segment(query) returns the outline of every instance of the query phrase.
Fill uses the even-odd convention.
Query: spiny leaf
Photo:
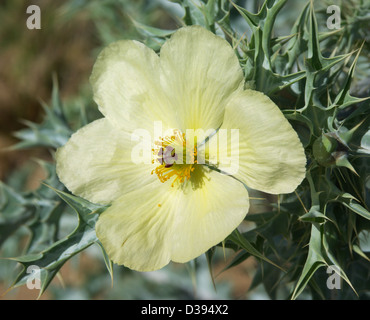
[[[166,30],[153,27],[140,23],[132,19],[133,24],[140,33],[144,36],[146,45],[150,47],[154,50],[158,51],[165,41],[167,37],[168,37],[176,31],[177,30]]]
[[[339,275],[349,284],[351,288],[355,291],[350,282],[348,278],[341,268],[337,264],[335,259],[329,251],[325,238],[324,231],[324,225],[319,226],[319,225],[313,222],[311,230],[311,236],[309,244],[309,250],[307,258],[300,277],[297,283],[291,296],[291,299],[294,300],[300,295],[311,279],[315,273],[320,267],[327,266],[335,265],[337,270],[339,271]]]
[[[340,230],[337,222],[327,218],[327,204],[335,199],[343,193],[336,187],[330,183],[321,185],[326,187],[325,196],[320,199],[315,187],[312,169],[307,173],[307,179],[310,185],[312,202],[313,206],[308,214],[309,218],[304,220],[312,222],[311,231],[311,239],[309,245],[309,252],[302,272],[295,288],[292,294],[293,299],[297,298],[309,282],[315,291],[317,291],[317,285],[313,286],[312,279],[313,276],[320,267],[325,266],[335,265],[338,271],[338,274],[347,282],[354,292],[355,291],[347,276],[339,266],[326,239],[327,235],[326,232],[327,220],[335,224],[336,230]],[[316,214],[322,205],[324,214]]]
[[[313,3],[312,0],[309,10],[309,18],[308,41],[307,59],[305,61],[306,73],[305,96],[305,108],[312,104],[316,107],[326,110],[328,108],[319,100],[326,89],[326,85],[330,76],[330,72],[334,66],[348,58],[352,53],[326,58],[322,55],[320,47],[319,36],[316,18],[313,7]]]
[[[306,222],[310,222],[323,223],[328,220],[330,221],[330,219],[322,213],[319,211],[313,206],[308,213],[307,213],[300,217],[300,220]]]
[[[239,252],[238,252],[236,256],[227,264],[220,273],[225,271],[229,269],[238,265],[243,262],[251,256],[251,253],[248,252],[244,250],[243,250]]]
[[[255,246],[251,243],[236,229],[231,235],[229,235],[227,239],[233,242],[257,258],[261,259],[273,265],[279,269],[284,271],[282,268],[267,258],[255,248]]]
[[[213,273],[212,262],[213,257],[216,249],[217,248],[213,247],[210,249],[205,253],[207,261],[208,269],[210,276],[211,277],[213,286],[216,291],[216,289],[215,278]]]
[[[285,116],[291,123],[293,127],[297,132],[299,136],[304,147],[306,147],[310,144],[313,134],[314,130],[312,122],[309,118],[299,112],[295,111],[287,110],[283,112]]]
[[[113,263],[108,256],[108,255],[105,250],[101,242],[98,240],[96,243],[98,244],[102,252],[105,265],[110,275],[112,283],[112,287],[113,285]]]
[[[274,22],[279,12],[285,4],[287,0],[266,0],[260,10],[257,14],[253,14],[241,7],[233,3],[234,7],[236,8],[252,29],[252,37],[249,46],[253,55],[253,66],[250,68],[250,64],[246,64],[246,68],[253,70],[246,70],[247,80],[253,80],[255,84],[255,89],[263,92],[269,95],[289,86],[305,77],[305,71],[300,71],[289,74],[281,75],[275,72],[274,68],[271,61],[272,52],[271,47],[271,41]]]
[[[341,202],[341,203],[352,211],[359,215],[368,220],[370,220],[370,212],[353,199],[345,199],[345,200]]]
[[[22,141],[12,146],[12,150],[22,149],[36,147],[40,146],[45,147],[57,148],[65,144],[68,140],[72,132],[66,120],[63,110],[62,104],[60,99],[58,85],[55,76],[54,79],[51,103],[50,107],[42,102],[41,104],[46,114],[42,123],[38,124],[25,120],[22,122],[30,128],[17,131],[14,135]]]
[[[357,244],[353,244],[352,247],[353,251],[360,255],[363,258],[369,262],[370,262],[370,258],[365,254]]]
[[[365,134],[362,136],[361,141],[360,147],[358,151],[358,152],[368,154],[370,155],[370,130],[367,130]]]
[[[0,181],[0,246],[19,228],[28,222],[32,220],[35,216],[35,208],[26,204],[30,204],[27,199],[22,194],[18,193],[14,190]]]
[[[108,207],[91,203],[83,199],[52,188],[51,188],[77,213],[79,220],[78,224],[74,231],[64,238],[56,242],[46,249],[37,254],[23,256],[10,259],[23,264],[23,269],[17,277],[11,288],[26,284],[34,276],[27,272],[28,266],[37,266],[41,272],[39,274],[41,282],[40,296],[44,292],[59,270],[64,264],[70,258],[93,244],[98,242],[95,232],[95,224],[99,215]]]

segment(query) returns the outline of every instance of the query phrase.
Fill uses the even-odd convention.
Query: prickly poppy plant
[[[304,178],[306,161],[302,145],[297,135],[276,105],[263,94],[253,90],[245,90],[243,73],[232,47],[223,39],[199,26],[179,28],[161,48],[160,57],[152,50],[137,42],[123,41],[111,45],[100,54],[91,77],[95,100],[106,117],[82,128],[56,153],[57,175],[70,191],[93,202],[112,205],[99,217],[95,233],[112,261],[140,271],[158,270],[170,261],[185,262],[195,258],[222,241],[242,222],[249,208],[248,193],[244,185],[272,193],[292,193]],[[239,167],[232,176],[209,168],[204,161],[199,161],[200,147],[190,148],[190,156],[187,151],[190,140],[185,133],[190,129],[213,129],[238,129],[240,142],[235,146]],[[153,136],[153,147],[154,159],[146,164],[133,161],[131,138],[144,123],[150,131],[155,121],[162,121],[171,134],[164,137]],[[224,149],[220,146],[216,152],[227,154],[229,146],[226,142]],[[218,136],[206,137],[209,145]],[[168,161],[171,152],[173,162]]]
[[[13,259],[25,267],[15,279],[13,287],[26,284],[30,277],[27,268],[35,265],[39,267],[42,294],[65,262],[94,244],[99,246],[109,273],[113,275],[113,264],[139,271],[158,270],[173,262],[186,263],[206,254],[211,276],[218,249],[234,252],[231,259],[224,263],[224,270],[234,268],[252,256],[258,263],[250,291],[261,286],[269,298],[362,299],[370,295],[369,258],[370,221],[369,204],[369,90],[367,22],[363,18],[370,10],[363,1],[358,1],[351,10],[342,4],[342,28],[334,31],[326,29],[326,7],[319,11],[311,1],[303,7],[289,34],[276,37],[278,20],[289,12],[285,0],[266,0],[255,13],[229,1],[182,1],[176,1],[183,10],[183,26],[173,30],[163,30],[135,22],[135,26],[142,35],[141,39],[121,40],[107,43],[97,57],[90,80],[95,108],[103,114],[90,121],[81,113],[80,126],[73,128],[59,98],[57,85],[53,91],[51,107],[45,106],[46,118],[42,124],[34,124],[16,134],[22,140],[15,148],[42,146],[55,150],[53,164],[43,164],[50,175],[41,188],[32,193],[19,193],[4,184],[0,185],[4,200],[0,204],[0,214],[8,224],[14,202],[20,203],[19,218],[28,223],[31,235],[25,255]],[[73,232],[59,238],[58,229],[62,216],[71,208],[77,213],[78,222]],[[254,201],[263,203],[263,211],[250,210]],[[248,195],[257,190],[261,196],[259,200]],[[36,213],[28,218],[29,210]]]

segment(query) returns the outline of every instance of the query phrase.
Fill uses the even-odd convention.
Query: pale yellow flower
[[[243,220],[249,209],[248,187],[274,194],[293,192],[305,176],[305,157],[303,148],[297,135],[276,105],[263,93],[244,89],[244,76],[237,57],[227,41],[198,26],[180,28],[162,47],[159,55],[138,41],[120,41],[112,44],[101,52],[94,67],[91,79],[95,100],[104,117],[78,130],[56,154],[58,176],[71,192],[92,202],[112,205],[99,218],[96,227],[96,233],[112,261],[140,271],[160,269],[171,261],[186,262],[198,256],[225,239]],[[231,176],[196,163],[198,149],[192,149],[193,164],[175,164],[166,167],[159,159],[166,150],[153,148],[153,163],[134,163],[131,158],[132,149],[137,142],[132,140],[132,134],[140,127],[149,131],[157,144],[186,146],[186,129],[239,129],[239,170]],[[154,135],[153,123],[157,121],[162,121],[164,130],[173,129],[172,134],[160,138]],[[229,150],[221,146],[217,154],[227,154]],[[203,152],[207,153],[207,144],[203,144]],[[210,144],[217,134],[209,139]]]

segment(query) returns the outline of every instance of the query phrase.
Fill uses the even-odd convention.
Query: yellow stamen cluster
[[[160,181],[163,183],[173,177],[176,176],[171,185],[171,187],[175,187],[174,186],[177,182],[182,183],[186,180],[184,179],[190,179],[191,171],[192,173],[195,169],[193,165],[180,165],[172,166],[167,168],[163,165],[161,165],[154,169],[151,174],[156,173]]]
[[[164,137],[160,137],[159,140],[155,141],[155,146],[152,150],[154,158],[158,158],[156,161],[160,163],[150,174],[156,174],[161,182],[163,183],[173,177],[175,177],[170,187],[174,187],[176,183],[181,183],[185,182],[185,179],[189,180],[191,175],[195,168],[194,165],[198,161],[196,160],[197,154],[197,147],[192,148],[189,155],[191,160],[189,165],[186,162],[186,152],[188,151],[186,147],[187,145],[185,134],[178,130],[174,130],[173,135]],[[174,160],[174,162],[170,164],[166,163],[164,155],[166,148],[173,148],[173,150],[178,150],[182,149],[183,153],[183,162],[178,164]],[[171,155],[174,157],[177,155],[175,153]],[[153,165],[155,162],[155,160],[152,160]]]

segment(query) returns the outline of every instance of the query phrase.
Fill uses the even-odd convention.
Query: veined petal
[[[56,167],[57,173],[60,179],[71,192],[92,202],[106,204],[111,202],[123,194],[134,188],[139,188],[157,178],[151,175],[152,165],[143,163],[137,164],[132,161],[131,156],[131,152],[133,144],[130,134],[113,126],[109,120],[104,118],[95,121],[82,128],[72,135],[67,144],[57,150],[56,157]]]
[[[167,126],[173,128],[179,127],[176,120],[176,114],[163,91],[160,85],[160,74],[159,57],[154,51],[138,41],[122,40],[111,44],[100,53],[94,66],[90,81],[92,85],[95,100],[104,116],[111,120],[111,122],[117,126],[130,131],[141,128],[152,129],[154,121],[161,121]]]
[[[160,51],[160,58],[162,75],[161,80],[162,86],[178,115],[181,130],[192,129],[216,129],[221,125],[225,106],[231,93],[243,84],[243,73],[235,52],[227,41],[199,26],[183,27],[172,35],[171,39],[165,42]]]
[[[228,137],[228,145],[219,146],[219,156],[231,154],[231,148],[239,148],[238,159],[234,159],[234,163],[238,163],[238,170],[233,176],[239,179],[250,188],[273,194],[289,193],[294,191],[304,178],[306,161],[304,150],[297,134],[279,109],[267,96],[260,92],[251,90],[240,90],[233,95],[226,108],[224,121],[220,129],[227,129]],[[239,144],[232,141],[230,129],[239,129]],[[223,171],[228,172],[227,166],[221,166]]]
[[[221,242],[235,229],[239,226],[248,212],[249,208],[249,198],[247,190],[244,185],[231,177],[212,170],[207,170],[199,165],[193,174],[194,182],[187,185],[185,189],[177,194],[177,202],[179,206],[172,244],[172,260],[176,262],[185,262],[195,258],[213,246]]]
[[[167,201],[172,197],[170,186],[166,183],[162,183],[158,180],[139,189],[134,189],[114,201],[111,206],[100,215],[95,227],[96,233],[110,259],[115,263],[139,271],[150,271],[158,269],[168,264],[171,258],[171,240],[173,231],[173,226],[175,217],[172,212],[173,208],[167,208],[163,211],[163,206],[168,206]]]
[[[100,216],[96,226],[97,235],[112,261],[138,271],[149,271],[158,269],[164,266],[171,260],[178,262],[186,262],[198,256],[227,237],[241,222],[247,213],[249,208],[248,193],[244,186],[237,180],[214,171],[205,171],[201,166],[197,166],[190,180],[180,187],[171,188],[169,183],[162,183],[156,181],[140,189],[136,189],[118,199]]]

